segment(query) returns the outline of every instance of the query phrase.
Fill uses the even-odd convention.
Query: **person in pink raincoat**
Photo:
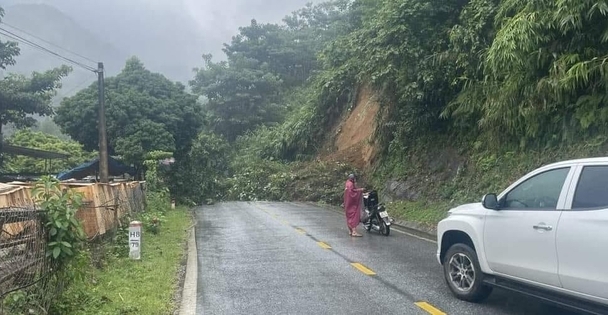
[[[360,224],[360,219],[362,199],[362,194],[365,189],[356,187],[356,179],[354,174],[350,174],[345,184],[344,197],[344,205],[346,217],[347,224],[349,231],[349,235],[353,237],[360,237],[363,236],[356,232],[356,227]]]

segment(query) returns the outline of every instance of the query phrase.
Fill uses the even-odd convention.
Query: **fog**
[[[304,6],[309,0],[123,0],[0,0],[0,4],[5,10],[4,22],[46,40],[95,60],[103,61],[109,75],[116,74],[122,67],[127,57],[134,55],[139,56],[148,68],[164,74],[171,79],[186,82],[193,77],[192,68],[202,65],[202,53],[212,53],[216,59],[223,59],[222,44],[229,41],[238,31],[238,27],[248,25],[252,17],[261,22],[279,22],[286,15]],[[16,65],[6,71],[23,72],[39,71],[65,63],[57,58],[21,45],[23,52]],[[75,70],[62,92],[66,93],[95,78],[84,70]],[[81,61],[83,61],[58,49],[57,51]],[[89,66],[96,64],[86,61]]]

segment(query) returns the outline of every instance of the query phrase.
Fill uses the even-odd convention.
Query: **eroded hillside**
[[[376,118],[380,110],[381,106],[377,96],[369,85],[364,85],[359,89],[356,101],[353,106],[344,114],[342,119],[332,130],[323,149],[320,153],[320,159],[324,161],[335,161],[347,163],[355,167],[360,170],[368,170],[373,164],[377,155],[377,143],[375,140],[375,132],[377,128],[377,122]]]

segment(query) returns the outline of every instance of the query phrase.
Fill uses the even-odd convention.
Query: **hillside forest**
[[[202,57],[188,85],[169,80],[163,74],[151,72],[136,56],[128,59],[119,75],[107,79],[106,92],[109,152],[134,165],[141,165],[147,153],[154,151],[172,152],[177,162],[164,175],[173,195],[188,205],[223,200],[298,200],[340,205],[344,181],[349,173],[356,172],[363,187],[380,190],[381,200],[389,203],[389,212],[401,219],[432,225],[442,218],[449,207],[463,202],[478,201],[485,192],[499,192],[514,180],[541,165],[565,159],[605,155],[608,126],[608,18],[608,2],[601,0],[336,0],[309,5],[285,17],[280,24],[252,22],[238,29],[230,42],[224,45],[222,58],[201,52]],[[97,147],[96,112],[97,86],[87,87],[52,108],[48,97],[38,99],[39,93],[30,93],[35,87],[51,94],[54,86],[36,84],[48,81],[56,85],[69,69],[57,69],[30,78],[9,76],[0,81],[4,104],[15,106],[0,113],[3,123],[18,122],[21,129],[31,127],[24,118],[31,114],[49,115],[69,139],[32,140],[40,145],[57,142],[56,150],[75,152],[83,161]],[[1,67],[10,66],[19,48],[11,42],[1,42],[0,57]],[[16,101],[34,94],[40,106],[31,107],[31,102],[9,102],[8,95]],[[11,168],[35,167],[25,162],[6,162]],[[19,141],[27,130],[16,133],[9,141]],[[44,138],[40,133],[30,139]]]

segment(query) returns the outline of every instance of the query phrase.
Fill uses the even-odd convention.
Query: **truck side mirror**
[[[492,210],[498,210],[499,206],[496,194],[490,193],[492,194],[486,194],[482,199],[482,204],[484,208]]]

